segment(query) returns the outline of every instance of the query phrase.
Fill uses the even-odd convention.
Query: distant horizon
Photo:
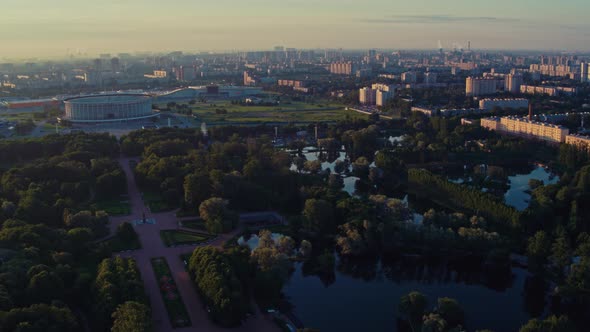
[[[105,0],[98,2],[67,0],[2,0],[3,18],[0,22],[1,58],[34,58],[63,57],[78,50],[85,50],[90,54],[129,52],[124,50],[153,50],[157,52],[168,50],[234,50],[263,49],[278,45],[309,49],[326,48],[367,49],[380,45],[391,45],[398,49],[436,49],[440,40],[446,50],[471,41],[474,49],[487,50],[544,50],[572,51],[590,47],[590,24],[585,16],[590,10],[590,3],[586,0],[565,0],[556,5],[548,0],[498,0],[492,4],[475,2],[468,0],[417,0],[410,2],[378,0],[324,0],[320,2],[309,0],[252,0],[248,1],[220,0],[205,2],[186,0],[169,0],[165,2],[157,0]]]
[[[176,52],[181,52],[186,55],[211,54],[233,54],[247,52],[273,52],[275,46],[282,46],[286,49],[291,47],[287,45],[277,45],[267,48],[241,49],[222,49],[200,50],[179,49],[159,50],[110,50],[87,52],[76,54],[49,54],[45,56],[34,57],[30,56],[3,56],[0,53],[0,62],[6,62],[7,60],[21,62],[29,60],[35,60],[39,61],[50,60],[90,60],[100,58],[101,55],[108,54],[112,57],[116,57],[120,54],[130,54],[131,56],[154,55],[164,56]],[[565,54],[586,55],[590,56],[590,49],[585,50],[545,49],[492,48],[475,48],[471,47],[470,52],[501,52],[552,54]],[[319,47],[309,48],[300,48],[292,47],[299,51],[310,51],[341,50],[344,52],[354,52],[359,53],[370,50],[375,50],[379,52],[402,52],[406,51],[411,52],[426,52],[435,53],[439,50],[435,48],[386,48],[382,47],[350,48]],[[454,49],[443,48],[443,52],[449,52]],[[462,52],[469,52],[466,48]]]

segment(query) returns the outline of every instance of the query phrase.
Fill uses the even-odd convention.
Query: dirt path
[[[111,218],[111,230],[113,234],[119,224],[123,222],[142,219],[144,212],[147,219],[152,218],[156,220],[155,224],[133,225],[142,243],[142,249],[134,251],[117,254],[122,257],[130,257],[136,260],[144,282],[146,292],[149,297],[152,309],[155,331],[159,332],[178,331],[225,331],[230,330],[218,327],[210,321],[208,315],[186,270],[180,255],[191,253],[198,245],[173,247],[167,248],[160,238],[160,230],[178,229],[177,217],[174,212],[156,213],[151,213],[144,203],[135,181],[129,162],[134,159],[120,157],[119,162],[126,174],[129,198],[131,206],[131,215],[122,217]],[[150,258],[164,257],[167,261],[184,303],[189,313],[192,324],[190,328],[173,329],[170,323],[157,281],[152,268]],[[249,318],[243,326],[231,330],[236,331],[249,331],[272,332],[281,330],[272,321],[272,317],[259,313]],[[229,239],[240,233],[242,229],[237,229],[230,233],[222,235],[207,245],[220,247]]]

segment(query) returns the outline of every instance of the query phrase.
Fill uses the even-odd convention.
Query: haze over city
[[[453,44],[465,44],[470,40],[475,49],[587,50],[590,37],[590,24],[587,20],[590,2],[582,0],[567,0],[558,2],[521,0],[517,1],[503,0],[491,2],[452,0],[389,1],[385,0],[352,1],[325,0],[321,1],[303,0],[200,1],[182,0],[159,1],[155,0],[115,0],[93,1],[58,0],[47,1],[31,0],[3,0],[1,7],[0,36],[3,57],[58,57],[74,53],[98,54],[106,52],[159,51],[204,51],[268,49],[275,45],[286,45],[299,48],[332,48],[435,49],[440,39],[444,47],[451,48]]]

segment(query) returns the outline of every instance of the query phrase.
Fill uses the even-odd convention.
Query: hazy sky
[[[455,43],[466,45],[469,39],[473,48],[590,50],[590,23],[587,18],[590,11],[590,1],[584,0],[358,0],[0,0],[0,58],[21,56],[34,57],[66,55],[68,51],[82,50],[91,54],[106,52],[153,51],[183,50],[188,51],[269,49],[276,45],[300,48],[436,48],[439,39],[447,49]]]

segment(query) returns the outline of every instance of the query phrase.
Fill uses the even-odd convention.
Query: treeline
[[[211,318],[217,323],[223,326],[237,326],[245,316],[249,308],[249,296],[243,285],[238,271],[236,271],[229,255],[212,247],[198,247],[193,253],[189,262],[189,272],[197,287],[199,293],[210,311]]]
[[[111,159],[119,153],[118,144],[115,138],[104,134],[52,135],[37,139],[6,141],[0,142],[1,160],[16,166],[0,172],[0,331],[81,331],[84,324],[78,321],[78,316],[95,317],[91,325],[93,331],[111,330],[112,322],[111,316],[123,300],[134,298],[118,295],[124,292],[135,292],[129,283],[122,282],[136,280],[133,273],[115,264],[108,269],[102,268],[98,284],[102,290],[100,302],[94,290],[96,269],[101,260],[111,256],[109,245],[94,242],[108,234],[108,216],[105,212],[84,209],[96,198],[121,194],[126,190],[124,174],[117,162]],[[95,304],[112,301],[108,309],[97,313]],[[121,313],[118,317],[130,317]]]
[[[143,158],[135,168],[136,180],[141,189],[148,192],[158,192],[170,206],[180,206],[186,211],[196,213],[200,204],[212,196],[229,200],[231,209],[236,210],[256,211],[274,209],[292,213],[298,211],[302,204],[299,193],[299,188],[306,183],[317,181],[315,178],[296,174],[289,171],[291,164],[291,156],[286,152],[275,150],[269,137],[244,138],[234,134],[225,141],[215,141],[207,146],[195,143],[200,134],[185,137],[185,131],[181,131],[178,137],[167,135],[167,139],[160,138],[143,148]],[[146,142],[151,141],[150,137],[162,135],[155,132],[145,131],[144,137]]]
[[[466,319],[464,310],[457,300],[445,297],[437,299],[436,306],[431,310],[428,298],[423,294],[417,291],[413,291],[401,297],[398,306],[398,328],[401,332],[428,331],[465,331],[464,325]],[[576,331],[576,326],[569,320],[567,316],[550,316],[544,320],[532,319],[519,329],[520,332],[539,332],[543,331],[568,332]],[[477,331],[481,332],[493,332],[487,329]]]
[[[506,247],[506,240],[497,233],[488,232],[483,229],[485,222],[481,217],[468,218],[461,214],[450,215],[432,210],[425,214],[422,224],[414,222],[412,213],[402,201],[381,196],[370,196],[366,206],[377,212],[374,216],[369,215],[354,217],[339,227],[339,234],[336,238],[336,245],[340,253],[347,256],[360,256],[396,253],[400,251],[432,255],[446,255],[450,252],[465,254],[487,255],[490,250]]]
[[[52,156],[73,154],[80,156],[91,154],[105,156],[115,156],[119,151],[118,145],[115,137],[108,134],[86,133],[75,133],[64,135],[49,135],[39,138],[30,138],[19,140],[0,140],[0,159],[4,162],[14,162],[31,160],[39,158],[47,158]]]
[[[590,208],[590,164],[579,168],[575,173],[565,172],[558,183],[549,185],[541,185],[533,189],[531,203],[523,217],[529,237],[524,244],[529,263],[529,269],[538,274],[549,275],[554,283],[560,286],[555,291],[555,302],[559,303],[561,312],[566,313],[578,326],[583,331],[588,323],[588,313],[590,309],[590,245]]]
[[[465,210],[484,216],[488,221],[488,225],[490,229],[500,231],[517,230],[520,226],[519,222],[520,214],[515,209],[508,206],[501,202],[495,197],[489,194],[457,184],[450,182],[439,176],[422,169],[410,169],[408,172],[409,190],[419,196],[426,197],[449,207]]]
[[[112,316],[115,312],[117,307],[129,301],[137,302],[146,305],[148,304],[143,284],[136,262],[133,259],[127,258],[116,257],[103,260],[98,267],[97,276],[93,286],[94,299],[93,304],[93,323],[106,329],[113,325]]]
[[[201,247],[194,250],[189,262],[189,272],[202,298],[210,311],[210,316],[214,321],[223,326],[237,326],[246,316],[254,299],[261,308],[276,307],[281,303],[281,290],[289,278],[289,274],[293,267],[292,259],[301,259],[308,258],[312,249],[311,244],[307,240],[302,240],[298,250],[294,240],[288,236],[282,236],[275,240],[269,230],[261,230],[258,235],[259,239],[258,247],[251,251],[247,245],[237,246],[228,245],[226,249],[222,251],[212,247]]]

